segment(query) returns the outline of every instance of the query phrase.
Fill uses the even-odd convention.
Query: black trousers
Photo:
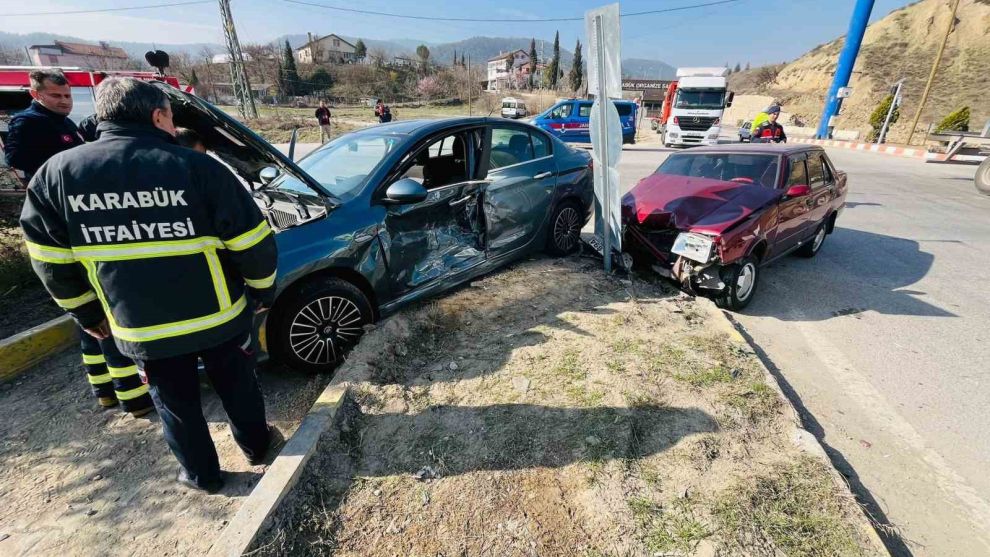
[[[115,344],[113,338],[99,340],[86,333],[80,326],[79,333],[83,362],[87,372],[87,376],[94,395],[101,398],[116,399],[122,404],[124,410],[131,412],[143,410],[152,407],[152,401],[148,393],[149,389],[143,382],[133,361],[120,353]]]
[[[255,372],[256,357],[251,347],[251,334],[245,332],[218,346],[200,352],[163,359],[136,362],[139,370],[147,379],[153,401],[162,420],[165,439],[173,453],[190,478],[202,487],[220,479],[219,461],[201,406],[197,359],[202,357],[206,373],[227,414],[234,439],[248,458],[262,455],[267,448],[269,437],[263,398]]]

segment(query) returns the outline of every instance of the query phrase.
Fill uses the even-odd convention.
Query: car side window
[[[534,158],[532,142],[528,131],[520,128],[510,127],[493,126],[491,136],[491,145],[489,165],[489,169],[492,170],[529,161]]]
[[[834,173],[832,169],[831,164],[827,156],[823,152],[820,156],[823,166],[824,174],[826,183],[830,183],[834,182]]]
[[[552,109],[549,115],[549,118],[554,119],[563,119],[569,117],[571,113],[572,107],[572,103],[564,103]]]
[[[808,185],[808,177],[804,157],[799,160],[791,159],[790,161],[789,174],[786,186],[801,185]]]
[[[539,132],[531,132],[534,151],[534,158],[541,158],[550,155],[550,142],[548,138]]]
[[[809,178],[808,184],[813,188],[820,187],[825,184],[825,174],[823,169],[821,156],[816,153],[808,157],[807,163]]]
[[[409,163],[400,178],[409,178],[420,182],[429,190],[460,182],[467,180],[467,161],[464,137],[459,133],[442,137],[431,142],[426,148],[421,150]]]
[[[578,109],[578,116],[581,118],[586,118],[590,117],[590,112],[592,107],[592,103],[580,103]]]

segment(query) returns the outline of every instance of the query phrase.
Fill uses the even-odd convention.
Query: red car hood
[[[655,174],[642,179],[622,200],[623,223],[636,224],[649,229],[672,229],[720,234],[736,223],[745,219],[754,212],[779,199],[781,192],[762,186],[703,178],[661,174]]]

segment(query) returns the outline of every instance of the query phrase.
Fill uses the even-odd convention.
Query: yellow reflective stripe
[[[93,291],[89,291],[84,294],[77,297],[66,299],[53,298],[57,305],[65,309],[74,309],[83,305],[88,302],[98,300],[96,295]]]
[[[270,234],[272,232],[267,222],[263,220],[261,223],[254,228],[230,240],[225,240],[224,245],[229,249],[235,251],[243,251],[255,245]]]
[[[215,249],[207,249],[204,254],[208,264],[213,284],[219,304],[219,308],[223,310],[231,306],[231,302],[224,275],[223,270]]]
[[[142,385],[136,388],[124,391],[115,391],[116,396],[118,400],[123,401],[131,400],[139,397],[147,393],[149,389],[147,385]]]
[[[222,248],[224,244],[216,237],[199,237],[194,239],[159,242],[145,242],[111,245],[87,246],[74,247],[72,251],[78,259],[87,259],[93,261],[115,261],[159,257],[188,255],[200,253],[211,248]]]
[[[73,254],[72,250],[51,246],[46,246],[25,241],[30,257],[37,260],[50,263],[63,264],[74,263],[76,260]]]
[[[121,368],[108,366],[108,371],[111,377],[116,378],[124,378],[136,375],[137,373],[137,366],[135,365],[125,367]]]
[[[106,363],[105,357],[102,354],[98,355],[91,355],[83,354],[82,357],[83,363],[89,365],[93,365]]]
[[[246,298],[242,296],[231,307],[210,315],[161,325],[137,328],[125,328],[111,322],[112,333],[116,338],[132,342],[145,342],[189,334],[218,326],[230,321],[238,316],[246,307]]]
[[[272,286],[275,282],[277,272],[265,278],[261,279],[249,279],[245,278],[245,283],[252,288],[261,289],[267,288]]]
[[[106,317],[112,332],[117,326],[105,295],[98,280],[95,264],[89,260],[80,260],[81,264],[86,268],[89,281],[102,305]]]
[[[104,373],[97,375],[87,375],[90,384],[95,385],[99,385],[108,383],[112,381],[112,376],[108,373]]]

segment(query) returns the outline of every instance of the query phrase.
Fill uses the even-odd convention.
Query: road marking
[[[977,493],[945,460],[941,455],[926,445],[922,436],[905,420],[898,413],[864,375],[856,371],[851,362],[842,355],[839,348],[822,335],[814,330],[800,310],[792,309],[790,313],[792,323],[799,331],[816,358],[831,371],[837,381],[856,404],[866,410],[866,414],[880,429],[898,437],[921,457],[928,466],[938,486],[951,499],[974,528],[974,532],[980,532],[980,541],[990,550],[990,504]]]

